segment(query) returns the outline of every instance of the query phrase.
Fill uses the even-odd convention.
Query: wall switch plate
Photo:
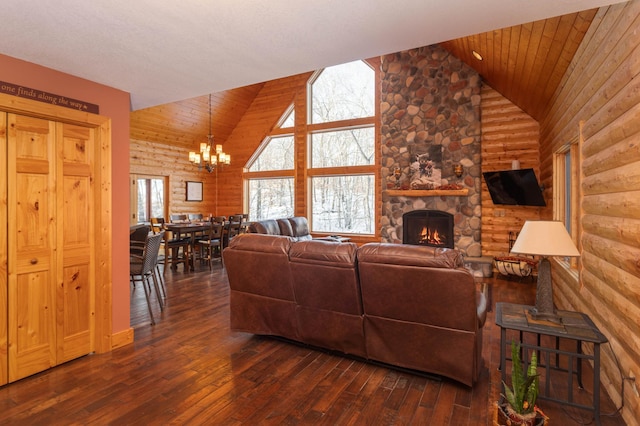
[[[636,381],[636,377],[632,370],[629,371],[629,376],[628,376],[630,380],[632,388],[636,396],[640,398],[640,394],[637,387]]]

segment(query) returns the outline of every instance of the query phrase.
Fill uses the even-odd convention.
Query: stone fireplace
[[[454,248],[454,234],[453,215],[445,212],[434,210],[414,210],[403,214],[403,244],[423,245],[433,247]]]
[[[453,235],[451,243],[466,256],[481,257],[481,137],[480,96],[481,82],[479,74],[437,44],[388,55],[382,58],[381,101],[381,174],[383,190],[381,224],[382,242],[403,243],[407,213],[419,210],[435,210],[448,213],[453,221]],[[418,186],[414,186],[416,170],[425,171],[423,161],[425,157],[433,163],[426,166],[435,168],[434,178]],[[458,176],[453,170],[457,168],[462,173]]]

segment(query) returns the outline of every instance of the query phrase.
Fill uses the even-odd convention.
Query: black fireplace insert
[[[403,244],[422,245],[435,247],[454,248],[454,216],[449,213],[437,210],[416,210],[403,214]]]

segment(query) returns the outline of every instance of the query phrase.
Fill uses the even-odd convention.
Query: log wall
[[[550,187],[552,182],[553,154],[567,141],[576,136],[583,120],[581,227],[582,254],[578,273],[571,273],[557,264],[553,265],[555,301],[560,308],[587,312],[610,342],[602,352],[602,377],[609,394],[619,407],[621,400],[621,375],[627,376],[630,370],[640,378],[640,77],[640,1],[634,1],[600,8],[541,124],[541,174],[545,186]],[[640,421],[640,401],[627,383],[625,387],[623,416],[628,425],[638,425]],[[550,206],[543,212],[546,218],[552,218],[552,210]],[[620,372],[612,351],[620,362]]]
[[[222,179],[219,196],[221,214],[228,214],[228,212],[239,212],[244,210],[243,187],[243,171],[249,160],[265,138],[269,134],[290,105],[295,102],[300,102],[300,96],[306,92],[306,84],[312,73],[306,73],[290,77],[267,82],[258,94],[229,137],[226,145],[232,157],[232,164],[220,175]],[[296,199],[295,214],[305,214],[304,205],[306,198],[296,192]],[[296,125],[306,120],[306,117],[296,117]],[[299,170],[306,170],[299,163],[295,169]],[[299,191],[300,185],[296,185],[296,191]]]
[[[539,127],[536,121],[495,90],[485,84],[481,93],[481,115],[482,137],[481,148],[483,172],[505,170],[511,170],[513,160],[519,160],[521,168],[533,168],[539,179]],[[502,256],[509,253],[509,232],[518,232],[526,220],[540,220],[541,207],[526,206],[493,205],[486,183],[482,178],[482,255],[487,256]]]
[[[168,214],[178,214],[201,213],[205,215],[211,213],[217,216],[215,199],[216,177],[215,172],[211,174],[197,168],[188,161],[188,152],[194,148],[186,146],[179,146],[157,142],[152,142],[135,139],[130,140],[130,171],[131,175],[167,176],[169,181],[167,197]],[[186,201],[186,181],[194,181],[203,182],[203,202]],[[133,188],[130,178],[130,191]]]

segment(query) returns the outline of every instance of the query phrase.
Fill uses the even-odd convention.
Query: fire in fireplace
[[[423,245],[437,247],[454,248],[454,226],[453,215],[449,213],[437,210],[417,210],[403,214],[403,244]]]

